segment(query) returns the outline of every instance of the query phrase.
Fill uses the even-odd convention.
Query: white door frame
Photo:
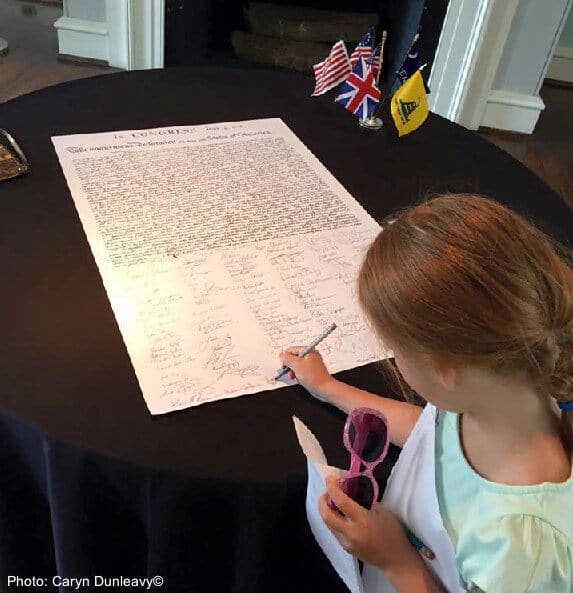
[[[164,20],[165,0],[106,0],[106,17],[108,28],[108,41],[109,65],[128,70],[159,68],[164,67]]]

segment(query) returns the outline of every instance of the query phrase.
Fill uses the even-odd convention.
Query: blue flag
[[[399,70],[398,69],[397,76],[398,86],[402,86],[421,66],[419,58],[418,42],[419,38],[419,32],[416,36],[404,62]],[[422,77],[426,93],[431,92],[423,76]]]
[[[397,73],[400,85],[404,84],[420,67],[417,44],[418,44],[418,36],[416,36],[415,40],[412,45],[404,62],[401,67]]]

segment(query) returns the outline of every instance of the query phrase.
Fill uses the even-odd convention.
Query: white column
[[[450,0],[435,58],[429,83],[431,89],[430,100],[430,110],[473,130],[478,127],[503,49],[519,0]]]
[[[165,0],[106,0],[106,5],[108,16],[109,40],[109,61],[110,65],[128,70],[155,68],[163,68],[164,58],[164,9]]]
[[[430,110],[471,129],[486,126],[527,133],[532,131],[544,106],[538,93],[573,0],[450,0],[435,58],[430,81]]]
[[[480,124],[489,127],[526,133],[532,133],[540,114],[545,106],[539,93],[572,4],[572,0],[555,0],[540,2],[536,0],[522,0],[519,6],[498,67]]]

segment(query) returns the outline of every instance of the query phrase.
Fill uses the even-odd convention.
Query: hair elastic
[[[557,402],[560,409],[564,411],[573,411],[573,400],[571,401],[561,402]]]

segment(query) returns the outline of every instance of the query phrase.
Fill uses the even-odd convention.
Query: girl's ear
[[[456,382],[457,368],[452,362],[443,359],[441,360],[435,360],[433,363],[434,371],[439,383],[445,390],[449,391],[453,390]]]

